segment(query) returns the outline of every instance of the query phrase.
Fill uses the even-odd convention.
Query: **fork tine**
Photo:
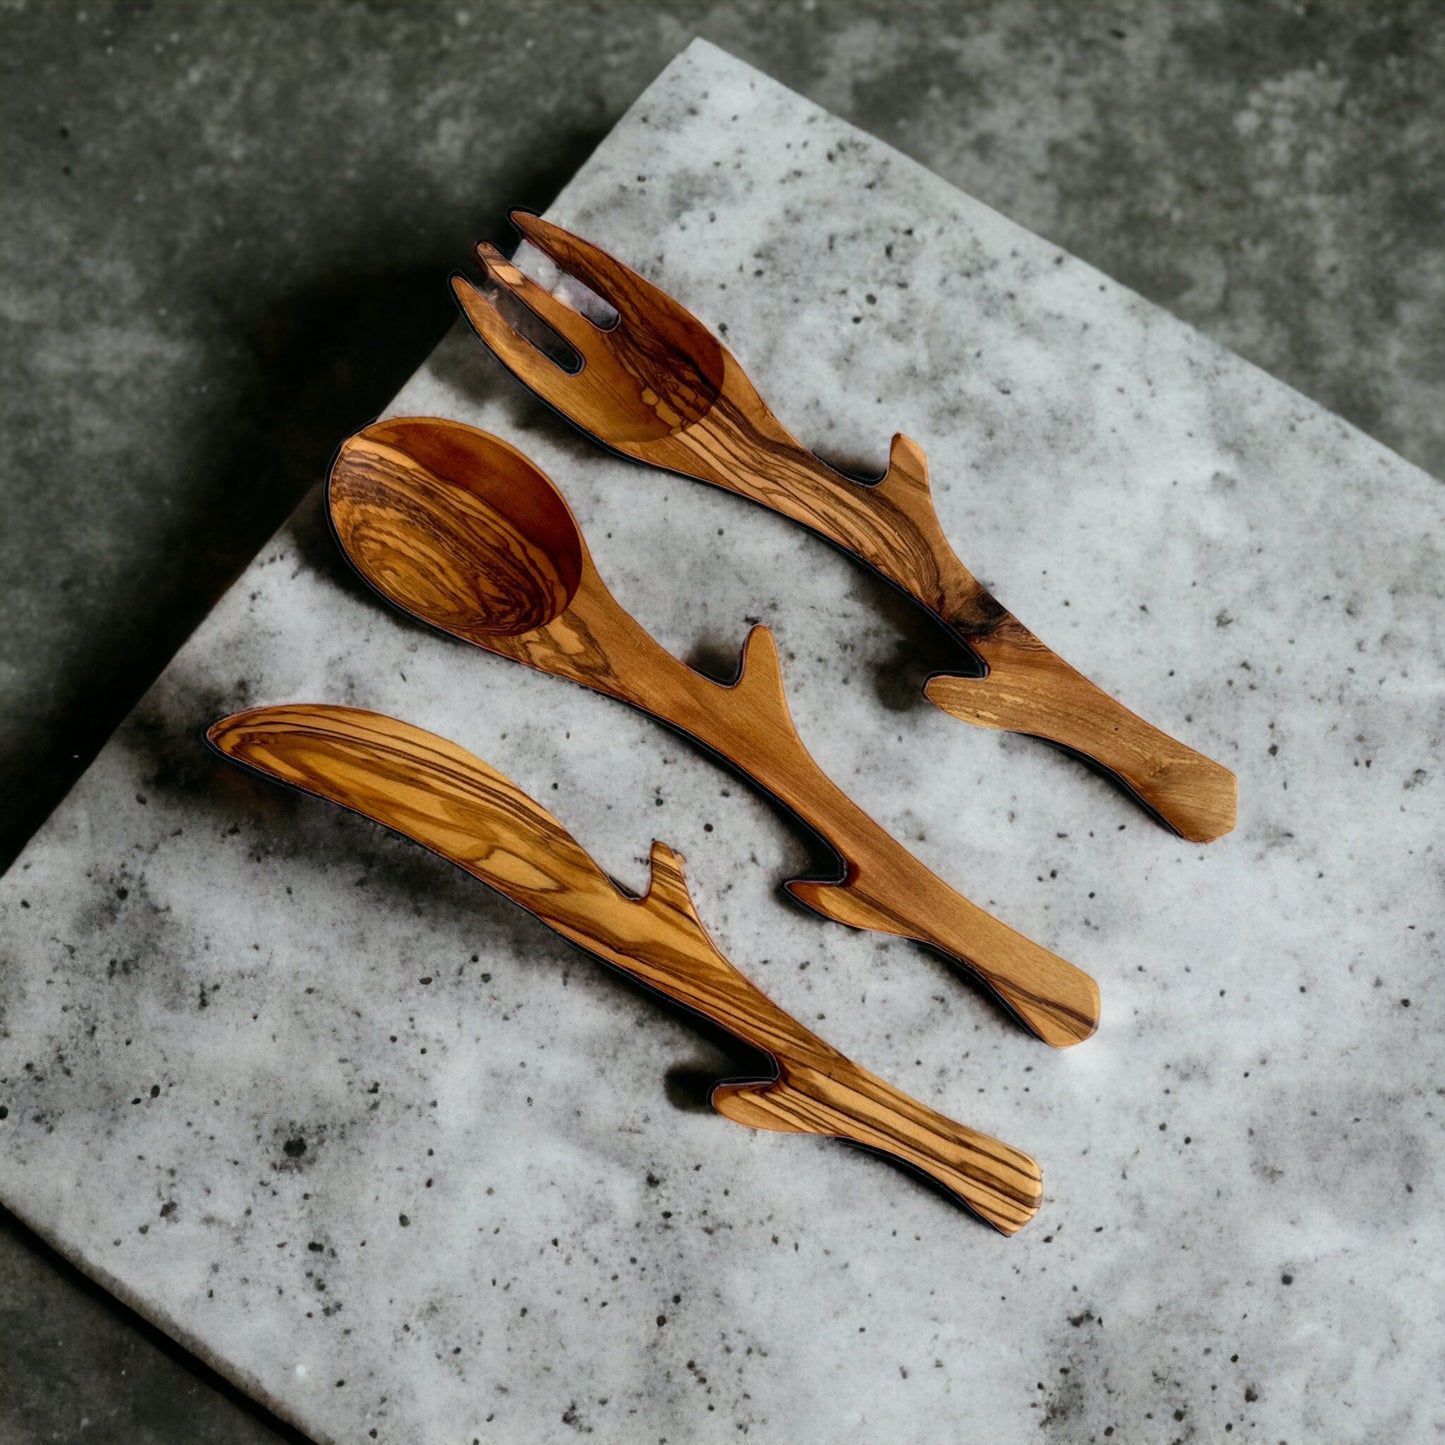
[[[566,372],[538,348],[519,334],[487,295],[462,274],[454,274],[451,279],[453,293],[466,318],[484,343],[515,376],[545,400],[553,399],[559,387],[571,379]]]
[[[517,377],[586,432],[629,455],[698,421],[717,402],[727,373],[726,353],[705,326],[666,294],[596,248],[530,214],[513,213],[518,231],[573,281],[617,314],[611,325],[597,322],[544,289],[489,245],[479,245],[476,252],[492,285],[483,292],[454,277],[453,293],[480,338]],[[563,362],[553,354],[553,346],[565,344],[573,354]],[[536,333],[549,328],[545,341]]]
[[[609,304],[623,319],[652,329],[668,323],[701,331],[703,325],[676,300],[611,255],[552,222],[530,212],[513,209],[508,218],[526,240]]]
[[[574,308],[553,295],[527,275],[493,246],[481,241],[475,247],[475,253],[489,280],[499,287],[508,291],[585,357],[590,343],[595,345],[600,329]]]
[[[618,292],[626,292],[636,275],[611,256],[559,226],[531,212],[513,208],[508,219],[527,241],[585,284],[603,299],[616,306]]]

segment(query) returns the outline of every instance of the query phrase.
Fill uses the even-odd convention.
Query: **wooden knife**
[[[420,728],[380,714],[341,706],[292,704],[242,712],[215,723],[207,737],[223,755],[256,771],[360,813],[436,852],[530,911],[558,933],[639,982],[714,1022],[773,1061],[773,1076],[724,1082],[712,1089],[711,1103],[723,1116],[754,1128],[832,1136],[883,1154],[927,1177],[1001,1232],[1011,1235],[1031,1219],[1041,1203],[1041,1173],[1034,1159],[1008,1145],[949,1120],[858,1066],[774,1004],[722,955],[703,928],[683,877],[683,859],[663,842],[652,843],[650,885],[642,898],[631,897],[615,884],[551,814],[507,778],[457,746]]]

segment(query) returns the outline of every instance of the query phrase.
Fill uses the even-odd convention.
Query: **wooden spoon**
[[[1032,1219],[1041,1201],[1041,1173],[1034,1159],[994,1139],[953,1122],[857,1066],[778,1007],[721,954],[700,922],[683,877],[683,858],[662,842],[652,843],[652,880],[643,898],[626,897],[558,821],[514,783],[456,745],[404,722],[362,710],[324,705],[285,705],[236,714],[213,725],[207,737],[223,755],[266,775],[356,811],[428,847],[533,913],[551,928],[633,978],[711,1020],[773,1061],[773,1077],[724,1082],[713,1089],[710,1102],[723,1116],[755,1128],[838,1137],[879,1152],[927,1176],[1006,1235]]]
[[[941,621],[982,666],[979,677],[937,673],[926,682],[925,694],[941,710],[975,725],[1035,735],[1094,761],[1167,825],[1191,841],[1211,841],[1235,827],[1237,784],[1232,772],[1153,726],[1095,685],[1035,636],[978,581],[954,552],[935,513],[924,450],[905,435],[894,435],[888,471],[877,483],[861,483],[834,470],[791,435],[763,400],[735,357],[679,302],[600,248],[537,215],[514,209],[510,218],[525,238],[617,312],[616,324],[603,328],[545,290],[489,244],[475,248],[494,294],[454,275],[453,293],[476,334],[514,375],[575,424],[616,451],[646,463],[725,488],[800,522],[874,568]],[[534,313],[575,351],[581,367],[564,370],[498,307],[497,293],[505,293]]]
[[[775,641],[765,626],[748,635],[737,680],[731,687],[712,682],[667,653],[612,597],[596,572],[576,520],[552,483],[520,452],[489,434],[447,419],[401,418],[375,423],[345,442],[330,474],[329,506],[338,539],[356,568],[389,600],[422,620],[473,644],[628,702],[681,730],[723,757],[779,800],[834,848],[842,862],[835,880],[793,880],[786,885],[795,898],[831,919],[932,944],[972,970],[1038,1035],[1057,1048],[1080,1042],[1098,1027],[1098,990],[1092,978],[965,900],[902,847],[824,775],[799,738],[787,709]]]

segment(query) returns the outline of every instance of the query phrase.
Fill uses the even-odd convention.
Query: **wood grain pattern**
[[[489,282],[535,312],[579,353],[584,365],[575,375],[563,371],[509,326],[492,297],[458,275],[452,289],[476,334],[516,376],[555,408],[609,447],[644,462],[726,488],[792,518],[860,558],[934,614],[984,667],[985,677],[937,675],[925,685],[925,694],[942,710],[976,725],[1036,735],[1091,758],[1169,826],[1191,841],[1210,841],[1233,829],[1236,813],[1236,779],[1230,771],[1155,728],[1082,676],[1013,617],[974,577],[955,554],[937,519],[923,450],[906,436],[894,436],[888,472],[877,484],[861,484],[831,469],[794,438],[767,407],[735,358],[679,303],[607,253],[536,215],[514,210],[511,218],[524,237],[618,310],[619,324],[605,332],[535,283],[490,245],[476,247]]]
[[[685,883],[682,858],[662,842],[653,842],[651,885],[641,899],[624,895],[557,820],[510,780],[450,742],[404,722],[362,710],[328,705],[285,705],[236,714],[214,725],[207,736],[224,755],[267,775],[365,815],[438,853],[533,913],[557,932],[639,981],[713,1021],[772,1060],[774,1077],[731,1081],[714,1089],[711,1102],[722,1115],[751,1127],[841,1137],[892,1157],[927,1175],[1006,1235],[1014,1232],[1036,1214],[1041,1198],[1041,1174],[1033,1158],[942,1116],[856,1065],[777,1006],[721,954],[702,925]]]
[[[773,634],[759,625],[748,636],[737,681],[729,686],[712,682],[670,655],[617,604],[596,572],[574,517],[553,485],[525,456],[499,439],[456,422],[423,418],[399,418],[373,424],[344,443],[330,476],[329,505],[337,536],[353,563],[388,599],[419,618],[478,646],[628,702],[692,736],[757,782],[829,843],[843,861],[837,879],[794,880],[787,885],[794,897],[830,919],[931,944],[967,967],[1038,1035],[1057,1048],[1078,1043],[1098,1027],[1098,990],[1092,978],[968,901],[919,862],[831,781],[808,753],[789,716]],[[531,561],[536,578],[518,576]]]

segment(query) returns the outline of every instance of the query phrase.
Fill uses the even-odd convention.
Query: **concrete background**
[[[206,609],[329,461],[336,443],[385,403],[451,320],[445,277],[477,236],[505,241],[508,204],[543,205],[654,74],[696,33],[728,48],[1200,327],[1436,474],[1445,473],[1445,145],[1445,5],[1429,0],[1336,3],[988,0],[935,4],[858,0],[742,0],[710,5],[453,0],[443,3],[48,3],[0,0],[0,137],[6,221],[0,235],[0,775],[0,866],[7,864]],[[253,1442],[296,1437],[108,1299],[0,1212],[0,1442]]]

